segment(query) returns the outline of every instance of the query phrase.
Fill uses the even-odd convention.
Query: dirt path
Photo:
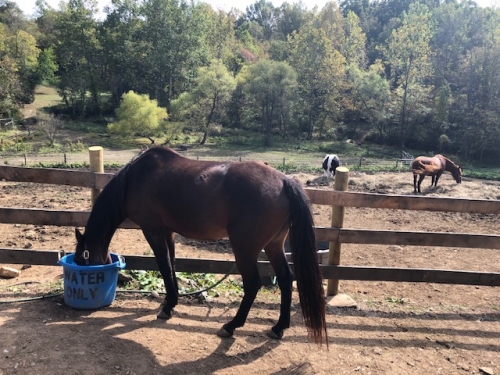
[[[214,334],[235,312],[240,300],[238,296],[226,295],[200,303],[197,299],[183,298],[172,320],[163,323],[155,319],[160,300],[136,294],[120,294],[110,307],[96,311],[78,311],[65,306],[61,298],[23,303],[0,304],[0,374],[228,374],[467,374],[500,373],[500,294],[498,288],[433,284],[341,281],[340,288],[357,302],[357,308],[351,309],[328,307],[329,350],[309,344],[295,291],[292,312],[292,326],[281,341],[269,340],[264,333],[278,317],[279,292],[273,289],[260,292],[245,327],[238,329],[233,339],[221,339]],[[500,253],[496,250],[449,248],[344,245],[342,249],[342,264],[478,270],[500,272]],[[499,216],[446,213],[430,213],[366,209],[347,209],[344,227],[500,234]],[[87,189],[59,186],[0,182],[0,206],[60,209],[89,209],[90,193]],[[75,242],[73,228],[0,224],[0,247],[72,250]],[[61,274],[60,267],[36,266],[23,270],[17,280],[0,280],[0,300],[38,295],[48,290]],[[495,199],[500,196],[500,184],[470,179],[457,186],[449,175],[443,175],[438,188],[428,189],[430,181],[424,180],[423,190],[426,195]],[[353,191],[412,194],[411,175],[385,173],[374,175],[351,173],[349,189]],[[180,238],[178,256],[232,259],[230,248],[225,241],[202,243]],[[111,250],[124,255],[149,253],[149,249],[140,232],[135,230],[118,230],[111,244]],[[316,225],[329,226],[331,208],[313,206]],[[304,182],[317,176],[300,173],[296,177]],[[41,283],[8,287],[21,282]]]

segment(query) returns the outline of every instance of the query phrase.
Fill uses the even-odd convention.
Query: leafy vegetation
[[[105,147],[120,147],[151,143],[213,143],[245,146],[258,142],[267,147],[288,143],[302,145],[306,141],[344,142],[350,139],[357,143],[385,145],[401,150],[413,149],[427,154],[441,152],[469,162],[494,160],[499,157],[500,124],[500,9],[479,7],[474,1],[412,2],[402,0],[329,2],[322,8],[307,9],[303,3],[284,3],[279,7],[266,0],[258,0],[243,11],[216,11],[205,3],[180,0],[113,1],[102,20],[98,18],[95,2],[88,0],[63,2],[57,10],[40,1],[35,18],[27,19],[13,1],[0,0],[0,115],[21,122],[35,96],[36,87],[41,84],[53,84],[61,98],[60,103],[47,109],[67,126],[71,120],[81,131],[92,121],[99,125]],[[154,101],[168,112],[167,127],[153,125],[147,112],[139,111],[133,117],[133,126],[118,126],[125,95],[131,91]],[[237,135],[234,139],[222,140],[229,129],[253,133],[252,137]],[[124,138],[113,137],[104,130],[109,123]],[[48,147],[64,147],[50,140],[50,133],[47,137]],[[13,150],[6,141],[5,150]],[[22,126],[41,128],[27,123]]]
[[[242,293],[242,286],[237,282],[230,278],[220,283],[221,275],[209,274],[205,273],[197,274],[178,272],[177,276],[179,287],[179,293],[184,294],[195,293],[199,291],[207,291],[208,295],[213,296],[219,296],[222,294],[234,294],[238,295]],[[132,276],[132,281],[126,284],[122,289],[129,290],[153,291],[160,292],[165,292],[164,284],[159,271],[129,270],[125,270],[124,273]]]
[[[108,130],[113,134],[117,134],[123,136],[130,136],[135,135],[149,138],[154,143],[151,137],[163,132],[166,127],[167,113],[167,109],[159,107],[156,100],[150,100],[148,94],[139,95],[132,91],[123,94],[121,103],[116,111],[117,121],[108,124]]]

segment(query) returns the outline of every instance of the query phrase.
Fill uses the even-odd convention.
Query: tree
[[[55,52],[59,68],[59,77],[58,90],[64,101],[74,116],[85,116],[90,108],[96,112],[101,112],[100,94],[103,90],[101,70],[103,66],[102,51],[98,36],[98,26],[94,16],[97,14],[97,6],[93,0],[69,0],[66,6],[60,13],[56,21],[55,30],[58,40],[55,48]],[[86,95],[90,92],[90,98]]]
[[[348,65],[355,65],[363,69],[366,65],[366,55],[365,51],[366,43],[366,36],[359,24],[359,18],[353,11],[349,11],[344,22],[344,40],[342,44],[342,52]]]
[[[100,39],[102,47],[106,52],[104,57],[104,61],[107,73],[106,77],[105,88],[111,92],[111,104],[113,108],[117,108],[120,104],[121,99],[123,94],[131,90],[138,92],[144,93],[148,92],[144,86],[146,80],[145,76],[147,72],[143,56],[144,52],[144,47],[140,35],[144,27],[144,22],[140,17],[140,8],[138,0],[114,0],[107,10],[108,14],[101,27],[101,35]]]
[[[9,23],[4,23],[0,22],[0,113],[9,117],[13,116],[18,114],[20,108],[25,104],[31,103],[34,99],[35,86],[40,82],[36,74],[38,64],[38,58],[40,51],[36,45],[36,41],[33,35],[21,28],[22,23],[16,23],[9,18]],[[6,18],[6,11],[14,12],[17,8],[7,1],[6,6],[0,6],[0,19]]]
[[[410,5],[409,11],[403,13],[403,20],[401,26],[393,30],[385,48],[382,48],[391,73],[391,77],[396,88],[395,93],[400,102],[399,119],[399,141],[403,150],[409,131],[409,124],[410,106],[416,107],[416,101],[420,97],[428,100],[428,96],[420,96],[421,90],[425,90],[428,95],[431,88],[425,85],[426,79],[431,75],[432,69],[430,62],[431,51],[429,43],[432,37],[432,29],[430,23],[430,14],[427,6],[415,3]]]
[[[337,3],[332,1],[328,1],[325,5],[314,20],[315,26],[322,29],[327,37],[330,41],[332,45],[335,50],[340,51],[343,49],[343,42],[345,37],[344,32],[344,21],[342,13],[339,8]]]
[[[136,135],[146,137],[150,139],[151,143],[154,143],[153,136],[158,134],[162,131],[168,116],[166,109],[158,106],[157,100],[151,100],[147,94],[140,95],[130,91],[123,95],[120,107],[116,109],[116,113],[118,121],[108,124],[108,128],[110,132],[123,136],[129,136]]]
[[[315,131],[319,130],[321,136],[327,118],[334,119],[340,115],[340,95],[345,76],[345,59],[338,51],[333,48],[333,44],[323,29],[317,28],[310,22],[302,27],[299,33],[294,33],[290,40],[291,56],[289,62],[296,70],[298,77],[302,115],[306,128],[307,138],[311,139]]]
[[[474,47],[467,51],[460,62],[459,71],[464,76],[458,81],[461,94],[454,103],[460,107],[455,109],[459,118],[461,137],[459,144],[464,155],[469,155],[482,159],[485,154],[498,155],[498,139],[500,139],[500,38],[499,15],[490,15],[484,21],[481,46]]]
[[[293,2],[295,3],[284,2],[280,7],[275,9],[275,13],[277,14],[277,36],[281,41],[286,41],[289,36],[294,32],[298,32],[302,26],[305,22],[308,15],[305,5],[301,2]]]
[[[52,46],[42,51],[41,52],[38,58],[38,65],[36,70],[37,80],[41,83],[47,84],[49,85],[57,83],[54,73],[57,71],[58,67],[55,61],[55,57]]]
[[[205,9],[207,29],[203,36],[204,40],[204,44],[208,50],[211,60],[220,60],[235,73],[240,69],[240,62],[237,57],[238,48],[236,44],[236,39],[234,25],[235,20],[234,15],[226,13],[220,10],[216,13],[208,4]]]
[[[297,85],[297,76],[293,68],[285,62],[280,62],[269,60],[263,60],[250,66],[248,70],[247,78],[243,86],[243,90],[244,94],[247,99],[247,106],[246,110],[255,111],[258,115],[264,134],[264,146],[272,146],[272,135],[273,129],[277,127],[281,128],[283,136],[286,133],[287,125],[290,119],[293,106],[296,95]]]
[[[170,101],[182,92],[187,91],[192,83],[198,68],[209,62],[209,51],[203,43],[205,33],[208,32],[205,7],[201,4],[190,5],[184,0],[145,0],[141,9],[141,16],[144,20],[144,26],[141,31],[140,38],[140,48],[139,52],[141,68],[143,69],[142,84],[137,90],[147,93],[153,98],[157,99],[161,106],[169,107]]]
[[[354,115],[353,125],[351,127],[349,137],[354,138],[361,117],[368,123],[376,125],[382,134],[382,128],[378,126],[384,117],[387,110],[387,104],[390,100],[390,86],[385,77],[384,70],[381,62],[377,61],[366,71],[360,69],[355,65],[349,67],[348,76],[350,88],[351,107],[350,109]]]
[[[181,94],[178,99],[172,101],[172,113],[177,116],[183,119],[189,119],[192,123],[201,125],[203,132],[203,136],[199,144],[205,144],[209,133],[210,125],[221,118],[236,86],[236,80],[220,60],[213,60],[210,66],[199,68],[197,77],[192,90]]]
[[[15,61],[9,52],[8,44],[6,42],[10,36],[10,31],[4,23],[0,23],[0,117],[11,117],[17,111],[18,103],[16,99],[21,95],[21,86],[17,72],[17,66]]]
[[[263,39],[269,40],[276,29],[276,11],[274,7],[272,2],[264,0],[259,0],[254,3],[250,5],[246,9],[245,20],[249,22],[256,22],[263,30]]]
[[[62,121],[58,118],[51,114],[42,113],[38,112],[37,115],[38,120],[37,123],[37,127],[47,138],[49,142],[49,147],[53,147],[55,142],[56,136],[62,127]]]

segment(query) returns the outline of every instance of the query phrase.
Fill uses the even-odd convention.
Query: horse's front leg
[[[172,312],[178,301],[178,288],[175,273],[175,251],[173,237],[173,233],[165,230],[164,228],[158,229],[143,229],[143,233],[154,253],[157,264],[165,284],[166,294],[164,302],[162,304],[162,308],[157,315],[157,319],[162,319],[169,320],[172,316]]]
[[[438,179],[440,178],[441,174],[437,174],[435,177],[435,182],[434,186],[437,187]]]

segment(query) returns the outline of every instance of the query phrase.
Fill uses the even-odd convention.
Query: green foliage
[[[122,272],[129,275],[132,277],[132,281],[128,282],[124,287],[125,290],[129,289],[130,290],[159,291],[164,293],[165,289],[163,280],[159,271],[132,270],[126,270]]]
[[[222,293],[240,294],[243,291],[241,285],[231,279],[226,280],[222,283],[218,284],[215,288],[212,288],[223,276],[214,274],[204,273],[190,273],[178,272],[177,276],[179,287],[179,293],[183,294],[195,292],[208,288],[211,288],[207,293],[212,296],[218,296]],[[161,274],[157,271],[131,270],[125,270],[124,273],[132,276],[132,281],[126,284],[123,289],[128,290],[137,290],[150,291],[165,292],[165,286]]]
[[[303,121],[306,125],[307,139],[311,139],[316,131],[321,138],[328,130],[328,126],[340,115],[340,97],[343,85],[345,69],[345,58],[333,46],[333,39],[337,33],[344,33],[339,29],[327,27],[325,29],[316,27],[315,22],[309,22],[303,26],[299,32],[294,32],[289,40],[291,52],[290,62],[297,72],[300,103],[300,111]],[[331,16],[335,18],[338,14],[333,8],[322,13],[323,17]]]
[[[178,99],[172,101],[172,112],[177,118],[189,121],[191,125],[203,131],[203,137],[200,144],[205,144],[208,136],[210,125],[214,122],[219,121],[224,115],[225,106],[231,98],[232,94],[236,87],[236,80],[220,60],[213,60],[209,67],[202,67],[198,69],[198,75],[194,82],[192,90],[181,94]]]
[[[102,62],[102,50],[98,32],[98,26],[96,18],[97,12],[96,3],[91,0],[80,0],[76,1],[70,1],[56,17],[53,31],[57,38],[57,42],[54,46],[54,51],[59,68],[58,73],[58,90],[66,106],[73,117],[83,117],[94,111],[98,112],[101,106],[99,94],[102,81],[99,76]]]
[[[243,292],[242,285],[231,278],[227,279],[212,289],[213,285],[217,284],[224,275],[220,275],[207,273],[189,273],[179,272],[176,274],[178,280],[180,293],[189,293],[196,292],[203,289],[212,288],[208,291],[208,295],[216,297],[221,295],[222,293],[229,294],[237,294],[239,295]]]
[[[78,170],[91,168],[90,167],[90,166],[87,162],[81,163],[72,163],[68,164],[62,163],[46,163],[40,162],[36,164],[32,167],[45,168],[66,169],[74,169]]]
[[[36,40],[34,36],[14,23],[11,26],[0,22],[0,118],[17,116],[22,105],[33,102],[35,88],[38,81],[35,73],[37,68],[38,63],[37,59],[40,51],[36,44]]]
[[[210,131],[211,141],[221,144],[224,127],[252,129],[265,135],[264,143],[314,138],[326,141],[352,139],[359,142],[369,140],[383,144],[434,150],[440,147],[439,137],[443,134],[449,138],[445,151],[456,153],[466,160],[498,158],[500,134],[500,14],[497,9],[479,6],[472,2],[351,1],[329,2],[322,8],[309,9],[302,3],[284,3],[278,7],[266,0],[257,1],[242,12],[215,10],[206,3],[181,0],[132,0],[112,2],[103,20],[96,17],[98,9],[94,0],[71,0],[56,10],[39,0],[36,19],[27,19],[12,1],[0,6],[0,117],[19,117],[32,109],[24,106],[33,102],[35,86],[42,81],[57,85],[63,103],[51,109],[52,113],[73,118],[94,118],[98,121],[113,115],[123,95],[130,90],[158,101],[160,106],[172,110],[184,104],[184,115],[165,131],[136,133],[142,139],[120,138],[100,131],[107,147],[123,147],[146,142],[148,136],[171,144],[179,140],[182,122],[194,132],[183,135],[183,139],[201,138],[203,143]],[[283,99],[263,108],[256,103],[259,83],[264,93],[271,85],[259,79],[250,69],[257,64],[276,59],[293,67],[298,81],[292,95],[279,95]],[[203,101],[192,95],[199,87],[199,77],[211,69],[214,58],[241,80],[230,100],[219,102],[217,111],[200,110]],[[240,137],[235,143],[253,143]],[[391,81],[390,96],[387,92],[387,79]],[[255,96],[247,90],[253,84]]]
[[[297,92],[297,75],[291,66],[285,62],[278,62],[270,60],[263,60],[250,66],[248,71],[242,71],[243,91],[247,99],[248,109],[257,113],[264,132],[264,146],[271,146],[273,142],[272,137],[273,129],[280,127],[281,132],[286,135],[290,120],[292,116]]]
[[[58,69],[54,52],[53,48],[49,47],[41,52],[38,58],[38,65],[36,71],[38,78],[39,82],[43,84],[48,85],[56,84],[57,80],[54,74]]]
[[[25,152],[29,152],[33,149],[30,144],[25,142],[21,138],[14,136],[9,137],[0,137],[0,151],[2,152],[21,153]]]
[[[118,121],[109,124],[108,129],[110,133],[126,137],[127,136],[138,135],[146,137],[150,137],[158,134],[164,129],[166,120],[168,116],[165,108],[159,107],[156,100],[150,100],[148,94],[140,95],[130,91],[123,95],[121,105],[116,111]]]
[[[386,61],[391,70],[391,77],[396,87],[394,92],[399,104],[394,106],[393,116],[399,119],[399,137],[401,148],[405,149],[405,143],[411,131],[412,115],[416,113],[421,114],[427,110],[425,103],[428,99],[431,88],[426,82],[432,73],[430,41],[433,35],[431,20],[431,15],[427,6],[419,3],[410,4],[408,12],[404,12],[401,26],[392,30],[386,46],[380,47],[384,52]]]

